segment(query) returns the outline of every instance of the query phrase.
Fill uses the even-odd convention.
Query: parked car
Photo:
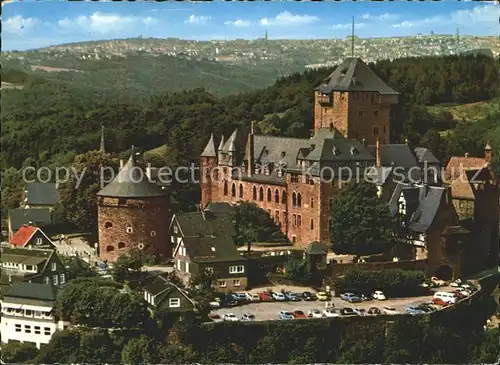
[[[338,317],[341,315],[333,308],[326,308],[328,309],[324,309],[322,314],[323,314],[324,317],[330,318],[334,317]]]
[[[421,314],[425,314],[426,312],[420,308],[416,306],[408,306],[405,310],[406,313],[413,315]]]
[[[257,302],[261,300],[259,294],[253,293],[246,292],[246,299],[251,302]]]
[[[241,320],[244,321],[255,321],[255,316],[253,314],[249,313],[244,313],[242,316]]]
[[[227,313],[222,316],[222,320],[225,321],[237,321],[239,320],[234,313]]]
[[[293,301],[300,301],[300,297],[296,294],[291,292],[286,292],[284,293],[286,300]]]
[[[382,313],[385,314],[396,315],[401,313],[393,307],[383,307],[382,309]]]
[[[356,315],[356,313],[352,308],[346,307],[345,308],[341,308],[340,310],[340,314],[345,316],[352,315]]]
[[[434,311],[435,309],[434,307],[427,303],[423,303],[418,306],[419,310],[420,309],[427,313]]]
[[[208,317],[213,320],[220,320],[222,319],[220,315],[216,313],[210,313]]]
[[[373,294],[373,298],[377,300],[385,300],[387,299],[385,295],[382,291],[375,291]]]
[[[238,302],[235,296],[231,294],[227,294],[221,302],[221,306],[232,307],[238,305]]]
[[[243,303],[248,301],[246,293],[233,293],[233,295],[238,302]]]
[[[295,318],[293,314],[291,312],[285,311],[280,311],[279,314],[279,318],[280,320],[293,319]]]
[[[379,308],[375,307],[370,307],[367,312],[367,314],[372,315],[377,315],[381,314],[381,312]]]
[[[220,308],[221,306],[221,299],[219,298],[214,298],[209,304],[211,308]]]
[[[459,278],[457,278],[457,279],[453,281],[450,285],[452,287],[460,287],[462,284],[462,280]]]
[[[308,301],[315,301],[317,296],[312,293],[307,291],[305,292],[303,292],[302,295],[303,300]]]
[[[362,316],[366,315],[366,310],[362,308],[355,308],[353,309],[356,314],[360,316]]]
[[[316,297],[317,295],[317,299],[321,301],[325,301],[329,300],[329,296],[327,292],[323,291],[319,291],[321,292],[317,292]]]
[[[303,319],[307,318],[306,314],[302,311],[300,310],[296,310],[292,312],[293,317],[299,319]]]
[[[315,318],[322,318],[322,314],[320,310],[316,309],[313,309],[308,311],[308,317]]]
[[[431,277],[431,282],[432,282],[438,286],[440,287],[441,286],[446,286],[446,282],[436,277]]]
[[[273,292],[272,294],[272,298],[277,301],[285,301],[286,299],[285,295],[282,293],[277,292]]]
[[[469,291],[472,293],[476,292],[478,290],[475,285],[471,284],[463,284],[459,287],[461,288]]]
[[[459,299],[465,298],[471,295],[471,291],[470,293],[468,290],[461,288],[459,288],[456,290],[452,292],[459,297]]]
[[[260,299],[260,301],[265,302],[273,301],[273,298],[271,293],[267,292],[263,292],[258,294]]]
[[[362,301],[369,301],[373,299],[372,296],[363,294],[359,295],[358,295]]]
[[[455,304],[457,300],[455,293],[443,292],[436,292],[433,297],[435,298],[439,298],[446,302],[450,304]]]
[[[351,303],[360,302],[361,302],[361,299],[353,293],[344,293],[340,295],[341,299]]]
[[[443,307],[448,305],[449,303],[445,301],[442,298],[438,298],[436,297],[432,299],[432,304],[436,305],[440,307]]]

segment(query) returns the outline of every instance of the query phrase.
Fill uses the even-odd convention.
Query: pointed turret
[[[223,150],[225,142],[224,139],[224,135],[222,135],[220,143],[218,149],[218,162],[219,164],[223,161],[224,153],[223,155]]]
[[[104,130],[104,126],[102,126],[101,129],[101,133],[100,150],[101,152],[105,153],[105,145]]]
[[[210,139],[201,155],[201,157],[216,157],[217,155],[215,147],[214,136],[212,132],[210,138]]]
[[[489,140],[484,148],[485,154],[485,162],[488,164],[490,164],[492,159],[492,149]]]

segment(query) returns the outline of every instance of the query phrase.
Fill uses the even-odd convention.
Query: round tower
[[[120,255],[127,253],[130,249],[135,248],[154,255],[162,254],[168,257],[172,252],[171,242],[168,238],[168,228],[172,213],[170,207],[168,194],[158,186],[150,182],[143,169],[137,165],[133,151],[129,160],[120,170],[117,176],[108,185],[98,192],[98,220],[99,254],[100,258],[109,262],[115,262]]]

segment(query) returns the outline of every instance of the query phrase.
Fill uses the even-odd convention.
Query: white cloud
[[[389,13],[386,13],[378,15],[366,14],[364,14],[360,17],[364,20],[371,21],[393,21],[398,19],[400,15],[396,14]]]
[[[391,26],[397,28],[416,28],[429,25],[443,25],[461,27],[487,27],[493,29],[493,27],[498,28],[498,21],[500,14],[500,9],[497,5],[489,4],[487,5],[479,5],[467,10],[459,10],[446,15],[433,16],[421,19],[413,19],[405,20]]]
[[[249,27],[251,24],[251,22],[249,21],[238,19],[239,20],[231,21],[227,21],[223,23],[226,25],[230,25],[236,27]]]
[[[40,20],[36,18],[25,18],[21,16],[18,15],[8,18],[2,22],[2,29],[5,33],[14,34],[19,34],[30,30],[41,24]]]
[[[211,19],[211,17],[209,16],[199,16],[191,14],[184,22],[186,24],[194,24],[198,25],[202,24],[206,24],[207,21]]]
[[[306,25],[310,24],[319,20],[319,18],[315,16],[307,15],[299,15],[293,14],[287,11],[285,11],[280,13],[273,18],[269,18],[265,17],[260,20],[260,24],[266,26],[291,26]]]
[[[89,16],[81,15],[74,19],[65,18],[58,21],[59,28],[60,27],[67,30],[74,30],[75,28],[86,32],[103,34],[118,33],[128,30],[134,27],[155,25],[159,22],[155,18],[149,17],[128,16],[124,16],[116,14],[105,14],[100,12],[96,12]]]
[[[351,23],[335,24],[332,27],[331,25],[331,29],[351,29],[352,27],[352,21]],[[355,29],[364,28],[366,24],[364,23],[355,23]]]

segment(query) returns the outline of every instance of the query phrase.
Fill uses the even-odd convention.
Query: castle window
[[[232,197],[236,197],[236,187],[234,183],[233,182],[231,189],[231,195]]]
[[[297,206],[300,207],[301,207],[301,195],[299,192],[297,195]]]
[[[219,170],[217,167],[214,171],[214,180],[219,180]]]
[[[292,237],[292,244],[295,244],[297,242],[297,238],[294,234]]]
[[[375,116],[378,116],[378,110],[375,110],[374,113]]]
[[[141,243],[139,243],[137,247],[138,247],[139,250],[143,250],[144,249],[144,245],[141,241]]]
[[[242,198],[243,198],[243,186],[241,183],[239,186],[239,197]]]
[[[287,199],[286,195],[286,191],[284,189],[282,192],[281,198],[281,202],[282,204],[286,204],[286,199]]]
[[[374,136],[378,136],[379,132],[379,128],[376,126],[374,127],[373,128],[373,134]]]
[[[280,215],[278,210],[276,210],[275,213],[275,218],[276,222],[279,222],[280,220]]]
[[[383,129],[384,134],[386,131],[386,127],[384,124]]]
[[[358,116],[361,117],[363,117],[363,111],[361,110],[358,111]]]
[[[260,187],[259,192],[259,200],[262,201],[264,200],[264,192],[263,187]]]
[[[297,174],[291,174],[291,182],[294,183],[298,183],[298,181],[299,179]]]
[[[295,214],[292,215],[293,222],[293,226],[294,228],[297,224],[297,215]]]
[[[252,191],[253,200],[257,200],[257,190],[255,186],[253,186]]]
[[[275,203],[279,203],[280,199],[279,195],[279,191],[280,190],[276,189],[274,195],[274,197]]]
[[[292,195],[292,206],[295,207],[296,207],[297,203],[297,196],[295,192],[293,192]]]
[[[267,201],[270,201],[268,202],[272,201],[272,193],[270,188],[268,188],[267,191]]]
[[[106,248],[107,253],[108,252],[110,252],[114,251],[114,247],[110,245],[109,244]]]
[[[127,226],[126,231],[126,232],[130,234],[131,233],[133,233],[133,228],[131,226]]]
[[[301,227],[301,215],[297,215],[297,227]]]
[[[118,244],[118,248],[121,249],[123,249],[125,247],[125,243],[123,242],[119,242]],[[109,245],[108,247],[110,247]]]
[[[310,229],[313,230],[314,228],[314,221],[312,218],[310,221]]]
[[[226,180],[224,183],[224,196],[227,196],[228,194],[228,184]]]
[[[311,198],[310,203],[310,207],[313,208],[314,208],[314,198]]]
[[[152,230],[150,233],[151,237],[155,237],[156,235],[156,231]]]
[[[105,222],[105,228],[111,228],[112,227],[112,223],[110,222]]]

